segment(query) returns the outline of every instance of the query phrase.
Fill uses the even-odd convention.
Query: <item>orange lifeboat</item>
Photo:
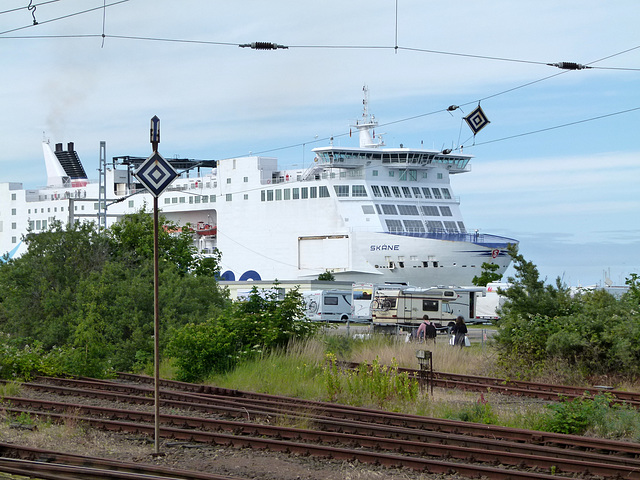
[[[207,236],[216,236],[217,232],[217,226],[204,223],[205,222],[198,222],[196,228],[196,233],[200,235]]]

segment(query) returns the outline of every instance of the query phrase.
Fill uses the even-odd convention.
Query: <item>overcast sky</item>
[[[107,141],[107,156],[150,154],[149,121],[154,114],[161,118],[161,154],[199,159],[219,159],[255,153],[279,157],[282,166],[307,166],[313,158],[312,148],[326,145],[332,135],[337,145],[356,145],[348,136],[349,124],[361,115],[363,84],[370,89],[370,112],[375,114],[387,144],[442,149],[463,147],[463,151],[474,155],[471,172],[451,178],[468,229],[518,238],[521,252],[549,281],[560,275],[570,285],[601,283],[606,276],[620,285],[631,272],[640,273],[640,147],[637,141],[640,116],[640,3],[636,0],[584,0],[488,1],[360,0],[322,2],[237,0],[232,2],[155,0],[33,0],[36,10],[28,10],[29,0],[3,0],[0,7],[0,140],[0,182],[21,182],[28,188],[46,183],[41,144],[43,138],[59,144],[73,141],[90,177],[97,178],[99,142]],[[480,104],[491,123],[474,137],[462,118]],[[273,51],[259,51],[237,46],[257,41],[272,42],[290,47]],[[545,64],[574,61],[594,68],[568,71]],[[448,113],[449,104],[462,107]]]

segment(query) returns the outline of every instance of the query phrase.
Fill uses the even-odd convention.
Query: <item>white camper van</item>
[[[328,321],[345,322],[351,319],[352,303],[352,292],[349,290],[316,290],[312,291],[302,292],[303,297],[306,307],[306,316],[309,320],[318,321]]]
[[[418,325],[425,315],[439,327],[446,327],[449,322],[455,321],[456,316],[452,312],[448,302],[456,300],[458,295],[454,290],[438,288],[420,289],[411,287],[411,288],[377,290],[372,305],[372,315],[373,323],[383,324]]]
[[[409,287],[405,284],[393,283],[380,284],[366,283],[354,283],[352,287],[352,309],[351,320],[355,322],[370,322],[372,319],[372,304],[377,292],[383,290],[397,290],[400,288]]]

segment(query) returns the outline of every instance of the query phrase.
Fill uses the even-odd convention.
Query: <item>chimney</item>
[[[63,151],[63,147],[62,143],[56,143],[55,148],[55,152],[61,152]]]
[[[74,144],[73,142],[69,142],[67,146],[67,151],[71,153],[74,152]]]

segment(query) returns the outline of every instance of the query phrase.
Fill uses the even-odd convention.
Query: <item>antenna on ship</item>
[[[373,129],[378,125],[374,115],[370,115],[368,111],[368,87],[364,84],[363,89],[364,98],[363,99],[363,108],[362,119],[356,122],[354,126],[359,130],[359,143],[361,148],[372,148],[386,145],[379,134],[377,142],[375,139],[375,132]]]

